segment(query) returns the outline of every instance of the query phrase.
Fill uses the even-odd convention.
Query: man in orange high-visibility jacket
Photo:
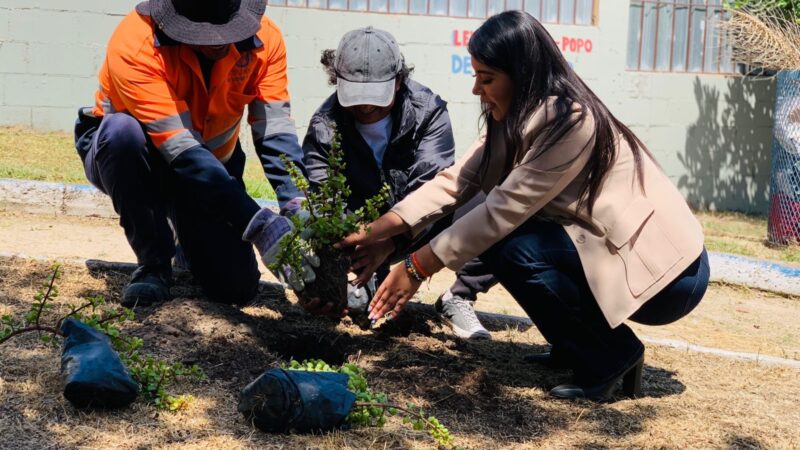
[[[255,245],[267,264],[274,259],[280,239],[292,228],[289,219],[260,208],[246,193],[242,179],[245,157],[238,139],[240,124],[246,106],[257,152],[282,205],[298,203],[292,200],[299,196],[278,156],[285,154],[302,169],[302,155],[290,114],[284,41],[276,25],[264,16],[266,0],[153,0],[142,2],[122,20],[110,39],[93,108],[81,108],[75,130],[76,144],[88,179],[111,198],[139,265],[123,294],[123,305],[145,305],[169,299],[176,234],[192,273],[213,300],[243,304],[254,297],[260,276],[251,243]],[[281,273],[296,291],[313,278],[313,269],[306,267],[303,274]]]

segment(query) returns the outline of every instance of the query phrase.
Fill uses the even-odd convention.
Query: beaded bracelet
[[[414,267],[418,273],[420,275],[424,278],[428,278],[432,276],[431,275],[427,273],[419,262],[417,258],[416,251],[411,254],[412,263]]]
[[[425,280],[417,271],[413,263],[411,255],[410,255],[405,258],[405,264],[407,273],[415,280],[421,282]]]

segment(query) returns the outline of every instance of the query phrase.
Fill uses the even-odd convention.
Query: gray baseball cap
[[[339,103],[345,107],[365,104],[385,107],[392,103],[395,91],[395,79],[402,67],[403,62],[399,47],[391,33],[370,27],[354,30],[345,34],[341,40],[337,50],[334,66],[337,76],[337,92]]]

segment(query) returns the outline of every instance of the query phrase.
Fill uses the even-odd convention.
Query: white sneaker
[[[487,329],[481,324],[473,308],[471,301],[453,295],[448,288],[437,300],[435,304],[435,308],[441,319],[450,326],[457,336],[464,339],[491,339],[491,335]]]

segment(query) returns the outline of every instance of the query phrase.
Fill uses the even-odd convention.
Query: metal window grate
[[[800,244],[800,71],[782,71],[777,74],[777,82],[773,132],[772,161],[772,171],[770,191],[770,209],[768,223],[768,242],[781,245],[792,244]]]
[[[398,15],[416,15],[439,16],[482,19],[506,10],[522,10],[529,13],[543,23],[550,23],[574,25],[591,25],[595,23],[597,0],[268,0],[268,6],[333,10],[343,10]]]
[[[719,25],[728,16],[720,0],[631,0],[629,5],[627,69],[639,71],[696,73],[735,73],[735,66],[732,61],[730,46]]]

